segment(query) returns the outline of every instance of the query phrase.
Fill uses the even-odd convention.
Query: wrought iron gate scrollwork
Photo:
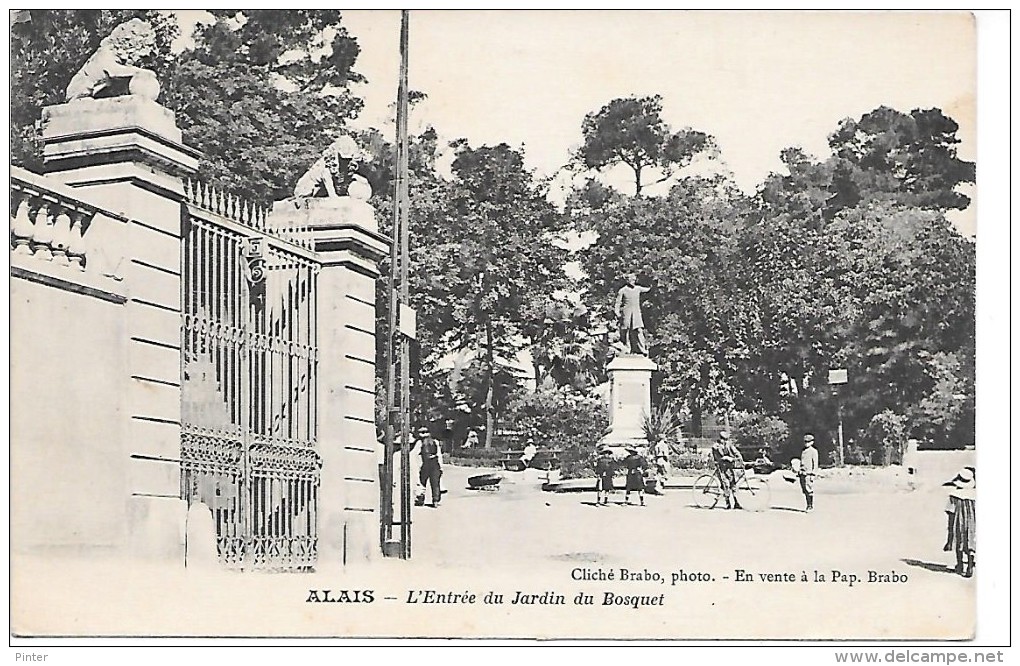
[[[319,265],[305,242],[291,230],[270,230],[264,216],[229,215],[230,210],[209,210],[206,198],[195,195],[182,205],[183,250],[181,494],[190,504],[201,500],[212,513],[220,562],[231,568],[299,571],[312,569],[316,563],[320,457],[316,451],[315,390],[318,356],[315,319],[316,287]]]

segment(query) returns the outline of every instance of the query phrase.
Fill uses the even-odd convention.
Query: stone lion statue
[[[359,199],[368,199],[371,195],[371,188],[368,178],[368,173],[364,164],[366,155],[358,146],[354,139],[346,135],[340,137],[324,150],[320,157],[298,181],[294,190],[294,197],[333,197],[352,196]]]
[[[159,94],[159,84],[153,72],[139,66],[155,54],[155,32],[150,24],[140,19],[136,18],[117,25],[110,34],[100,42],[99,48],[73,77],[66,90],[66,101],[84,98],[110,97],[127,94],[136,94],[154,100]]]

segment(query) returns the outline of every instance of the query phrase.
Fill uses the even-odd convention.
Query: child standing
[[[644,505],[645,474],[647,466],[647,461],[639,452],[635,447],[627,447],[628,456],[623,461],[626,468],[625,502],[630,505],[630,492],[637,491],[641,507]]]
[[[597,497],[596,505],[608,505],[609,494],[613,489],[614,464],[613,455],[609,447],[603,446],[598,451],[595,466]]]

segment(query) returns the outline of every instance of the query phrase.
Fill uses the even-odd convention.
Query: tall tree
[[[451,275],[453,320],[460,322],[450,333],[459,346],[482,344],[489,374],[487,403],[486,446],[490,446],[495,425],[492,416],[492,379],[498,354],[511,359],[528,343],[522,325],[522,312],[536,294],[550,294],[563,283],[562,265],[565,260],[565,251],[555,243],[555,235],[563,229],[565,220],[545,198],[544,193],[524,165],[523,155],[504,144],[473,149],[464,144],[453,162],[454,194],[451,203],[453,228],[451,239],[457,243],[457,256],[451,267],[455,275]]]
[[[418,311],[417,373],[423,390],[449,371],[440,364],[459,351],[481,356],[471,371],[480,370],[485,392],[481,410],[486,416],[487,445],[491,444],[500,398],[500,387],[506,384],[505,364],[514,361],[518,352],[532,344],[533,304],[548,297],[567,281],[562,269],[567,253],[556,241],[567,220],[545,199],[545,188],[524,165],[523,155],[505,144],[473,148],[461,139],[451,144],[457,153],[452,165],[453,177],[445,180],[435,169],[437,146],[435,131],[429,129],[412,139],[409,156],[411,167],[410,289],[412,306]],[[390,201],[382,197],[378,204],[381,229],[388,230]],[[412,400],[422,407],[421,413],[432,413],[422,404],[431,398],[412,386]],[[380,170],[390,148],[377,136]],[[385,321],[379,320],[380,332],[385,330]]]
[[[975,182],[975,164],[959,159],[957,152],[959,125],[939,109],[914,109],[908,114],[883,106],[863,115],[860,119],[844,119],[829,139],[834,161],[842,167],[846,183],[861,191],[863,196],[893,200],[902,205],[934,210],[963,209],[969,205],[970,198],[957,190],[957,185]],[[855,202],[851,200],[843,203],[852,206]]]
[[[749,355],[737,377],[748,408],[785,411],[794,421],[835,421],[835,405],[825,380],[829,367],[847,367],[852,381],[842,389],[847,431],[863,431],[877,413],[910,414],[917,431],[938,440],[969,418],[967,398],[974,365],[968,363],[973,331],[973,243],[962,238],[943,217],[944,210],[967,205],[957,186],[973,180],[973,165],[956,157],[956,124],[936,109],[906,114],[882,107],[855,120],[844,120],[830,137],[834,155],[820,162],[791,147],[782,153],[789,175],[772,174],[762,185],[747,223],[738,233],[739,253],[749,259],[736,265],[735,301],[746,304],[755,335],[749,337]],[[933,404],[949,408],[955,416],[932,420]],[[923,425],[938,420],[939,427]]]
[[[714,140],[706,134],[686,127],[674,133],[661,117],[662,99],[657,95],[639,98],[635,97],[614,99],[598,111],[587,114],[582,124],[583,142],[575,158],[584,168],[597,169],[624,163],[634,172],[635,196],[640,196],[645,183],[642,178],[648,169],[657,169],[660,177],[650,184],[665,182],[679,169],[689,164],[697,155],[714,152]]]

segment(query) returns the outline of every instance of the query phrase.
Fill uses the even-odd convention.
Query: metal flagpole
[[[408,365],[409,349],[406,336],[398,332],[398,310],[410,300],[407,282],[408,243],[407,122],[407,65],[408,11],[403,9],[401,16],[400,51],[401,57],[398,90],[396,144],[396,172],[392,222],[392,238],[390,250],[390,270],[388,282],[389,310],[386,346],[387,384],[385,452],[381,477],[381,545],[385,555],[396,555],[405,559],[410,556],[410,513],[411,509],[410,478],[409,370]],[[398,421],[400,430],[400,520],[399,551],[394,553],[393,527],[395,523],[393,502],[395,431]],[[395,336],[399,336],[399,353],[394,356]],[[399,365],[399,387],[396,381]]]
[[[397,112],[398,159],[397,182],[397,200],[399,213],[400,247],[400,304],[409,309],[408,265],[409,261],[408,127],[408,44],[409,10],[401,10],[400,53],[401,57]],[[401,558],[408,559],[411,554],[411,495],[410,476],[409,341],[406,330],[402,330],[400,336],[400,380],[401,454]]]

